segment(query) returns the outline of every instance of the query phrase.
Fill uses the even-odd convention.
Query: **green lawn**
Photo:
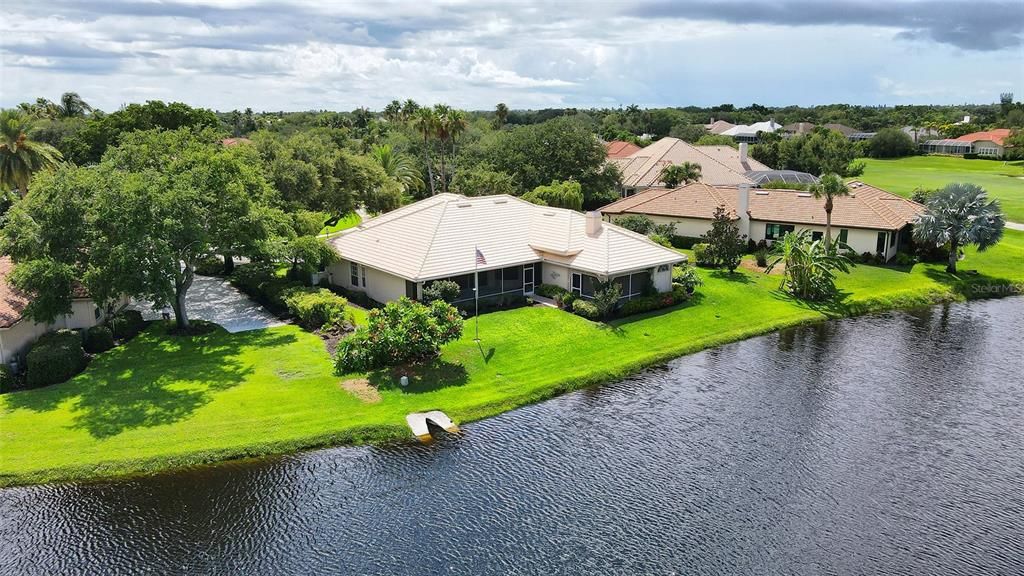
[[[362,220],[360,216],[354,212],[352,212],[340,218],[337,223],[332,226],[325,226],[320,232],[321,235],[327,234],[331,234],[345,230],[356,226],[360,224]]]
[[[962,298],[971,283],[1024,283],[1024,233],[1008,231],[1004,243],[982,255],[971,251],[961,267],[980,271],[954,279],[938,265],[918,265],[911,269],[859,266],[839,284],[845,295],[841,303],[823,308],[797,302],[777,290],[779,277],[742,272],[731,275],[702,269],[706,284],[693,300],[676,308],[617,321],[608,327],[551,308],[535,307],[482,315],[480,321],[481,344],[474,343],[472,320],[467,324],[464,338],[445,347],[439,359],[409,371],[412,384],[407,390],[395,386],[401,371],[383,371],[365,375],[336,377],[321,339],[292,326],[235,334],[219,332],[189,338],[167,337],[157,324],[127,345],[98,356],[84,373],[65,384],[0,396],[0,485],[129,474],[223,459],[282,452],[305,447],[410,437],[403,417],[414,410],[443,409],[459,423],[481,418],[573,389],[616,378],[669,358],[791,325],[836,316]],[[353,389],[351,380],[366,375],[372,386]]]
[[[1008,162],[992,160],[965,160],[958,157],[936,156],[915,156],[895,160],[861,159],[867,164],[864,174],[857,179],[908,198],[916,188],[933,189],[940,188],[949,182],[969,182],[982,186],[995,198],[999,199],[1009,220],[1016,222],[1024,222],[1024,161]]]

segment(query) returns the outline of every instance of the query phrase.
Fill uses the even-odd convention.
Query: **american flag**
[[[487,265],[487,262],[482,252],[477,247],[475,250],[475,261],[476,265]]]

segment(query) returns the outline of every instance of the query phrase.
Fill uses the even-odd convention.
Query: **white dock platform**
[[[436,410],[420,413],[411,413],[406,416],[407,423],[413,433],[421,442],[428,443],[433,441],[433,438],[429,431],[428,422],[432,422],[446,431],[450,433],[456,433],[460,432],[458,426],[445,414],[441,411]]]

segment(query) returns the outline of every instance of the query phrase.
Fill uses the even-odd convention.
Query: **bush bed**
[[[102,325],[96,325],[85,330],[83,334],[83,346],[86,352],[93,354],[101,353],[113,348],[115,344],[113,333],[109,327]]]
[[[237,267],[231,278],[231,284],[278,316],[284,316],[288,311],[288,306],[284,299],[286,293],[290,290],[304,286],[301,282],[277,276],[275,268],[269,264],[247,264]]]
[[[295,317],[298,323],[307,330],[334,329],[343,327],[346,321],[345,310],[347,300],[343,297],[335,294],[329,290],[321,288],[292,288],[284,293],[283,298],[291,315]]]
[[[342,341],[338,348],[334,367],[338,374],[366,371],[438,355],[442,345],[457,339],[462,336],[463,320],[458,311],[451,305],[442,301],[436,301],[427,306],[404,297],[369,312],[366,327],[360,329],[352,336]]]
[[[141,312],[137,310],[122,310],[107,320],[107,325],[111,332],[112,338],[119,341],[126,341],[132,339],[144,329],[145,323]]]
[[[581,298],[577,298],[572,301],[572,312],[587,319],[594,320],[598,318],[600,314],[596,305],[585,299]]]
[[[19,388],[20,383],[7,364],[0,364],[0,393],[10,392]]]
[[[82,338],[80,334],[69,330],[62,330],[42,335],[32,347],[27,356],[27,373],[26,380],[27,386],[32,388],[50,385],[66,381],[83,370],[87,363],[87,357],[82,345]]]
[[[199,275],[208,276],[219,276],[224,274],[224,262],[222,258],[214,256],[210,256],[199,261],[195,267],[195,273]]]

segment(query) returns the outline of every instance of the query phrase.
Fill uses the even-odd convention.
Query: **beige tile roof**
[[[641,149],[641,147],[635,144],[625,141],[615,140],[605,143],[606,155],[609,158],[622,158],[627,157]]]
[[[731,169],[741,174],[751,171],[771,171],[773,169],[749,156],[745,162],[740,162],[740,156],[736,148],[730,146],[720,145],[701,145],[695,147],[700,151],[711,157]]]
[[[722,120],[718,120],[710,124],[704,126],[709,133],[718,135],[734,127],[736,125],[729,122]]]
[[[699,182],[675,189],[652,189],[619,200],[600,209],[607,214],[644,214],[683,218],[710,219],[717,206],[724,205],[735,219],[738,193],[736,187],[713,187]],[[882,230],[896,230],[914,221],[923,209],[922,205],[854,180],[848,184],[852,195],[835,199],[832,220],[833,226]],[[824,200],[814,198],[807,193],[793,190],[772,190],[750,189],[750,214],[752,220],[812,225],[825,225]]]
[[[413,281],[420,281],[473,272],[475,265],[475,249],[479,249],[487,261],[482,270],[518,265],[542,260],[563,263],[601,276],[683,261],[680,254],[652,242],[645,237],[605,222],[596,234],[586,235],[585,215],[569,210],[538,206],[512,196],[500,195],[468,198],[452,194],[441,194],[398,209],[367,221],[328,240],[343,257]]]
[[[739,159],[739,152],[727,146],[717,146],[698,147],[675,138],[665,137],[632,154],[629,158],[610,160],[621,170],[623,177],[623,185],[630,188],[661,186],[660,175],[666,165],[688,162],[698,163],[701,167],[701,182],[713,185],[737,185],[751,182],[743,173]]]

